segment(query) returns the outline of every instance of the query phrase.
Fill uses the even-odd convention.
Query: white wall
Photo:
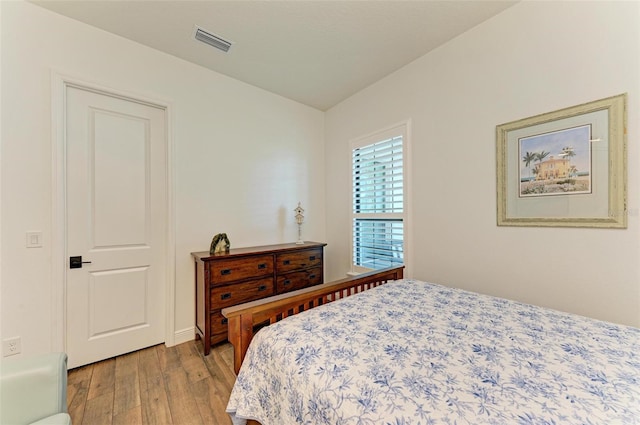
[[[327,260],[331,267],[328,278],[342,277],[349,267],[349,185],[349,140],[406,119],[412,119],[413,166],[412,221],[413,251],[408,258],[416,278],[505,297],[616,322],[640,326],[640,265],[639,202],[640,152],[638,145],[640,82],[640,2],[522,2],[339,104],[326,113],[326,161],[327,241],[331,247]],[[623,93],[628,92],[628,204],[630,212],[628,230],[496,227],[495,127],[499,124]]]
[[[1,308],[2,338],[21,336],[23,353],[30,354],[49,351],[56,344],[51,335],[53,287],[62,284],[52,277],[52,137],[51,70],[122,91],[169,102],[173,113],[171,125],[174,150],[176,283],[175,330],[178,339],[193,336],[194,308],[193,267],[189,252],[208,250],[211,237],[217,232],[227,232],[234,247],[287,242],[298,239],[293,210],[300,200],[306,211],[304,237],[309,240],[324,240],[324,116],[321,112],[97,29],[55,14],[28,2],[1,2],[2,176],[2,240],[1,263],[2,304]],[[25,231],[40,230],[44,233],[44,248],[25,249]]]

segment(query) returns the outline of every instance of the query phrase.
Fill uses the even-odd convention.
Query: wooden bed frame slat
[[[318,306],[365,291],[391,281],[403,278],[404,265],[399,267],[379,270],[340,280],[323,284],[222,309],[222,315],[228,319],[228,338],[234,348],[234,369],[236,374],[238,373],[250,342],[254,334],[254,327],[275,323],[287,317]]]

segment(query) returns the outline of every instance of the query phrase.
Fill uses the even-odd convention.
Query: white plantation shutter
[[[392,130],[357,141],[352,144],[352,197],[353,201],[352,236],[352,262],[354,270],[369,269],[377,269],[404,264],[405,216],[405,185],[404,164],[405,126]],[[370,143],[372,139],[377,141]]]

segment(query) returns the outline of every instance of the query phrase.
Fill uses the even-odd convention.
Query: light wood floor
[[[193,341],[176,346],[167,348],[163,344],[93,364],[70,370],[68,374],[68,408],[74,425],[163,424],[217,424],[226,425],[231,423],[225,409],[235,378],[233,370],[233,348],[229,343],[213,347],[209,356],[204,358],[201,341]]]

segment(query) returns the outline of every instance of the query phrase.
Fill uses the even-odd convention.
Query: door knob
[[[78,268],[82,268],[83,263],[84,264],[91,264],[91,261],[82,261],[82,256],[71,256],[70,259],[70,267],[71,269]]]

